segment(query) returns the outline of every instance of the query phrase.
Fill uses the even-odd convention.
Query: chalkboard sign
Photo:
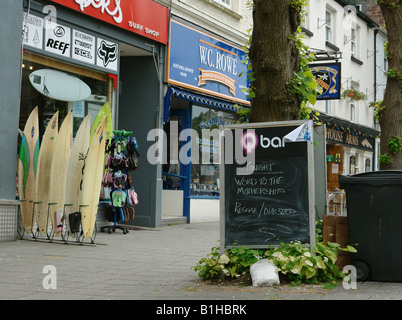
[[[257,248],[265,248],[269,245],[278,245],[282,242],[287,243],[296,239],[304,243],[315,243],[313,149],[312,137],[305,137],[309,141],[295,142],[286,141],[285,136],[307,123],[298,121],[266,123],[225,126],[226,136],[232,136],[233,139],[222,138],[221,148],[222,162],[220,173],[221,189],[221,246],[224,248],[236,246],[247,246]],[[251,153],[250,158],[240,165],[235,152],[227,152],[242,147],[243,156],[247,159],[247,153]],[[240,166],[244,172],[237,171]]]

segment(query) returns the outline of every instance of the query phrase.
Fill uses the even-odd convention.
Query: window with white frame
[[[357,30],[356,28],[352,28],[351,31],[351,55],[355,57],[357,57]]]
[[[326,10],[325,21],[325,40],[331,43],[333,42],[333,12],[329,11],[331,10]]]
[[[356,118],[356,107],[354,103],[351,103],[350,106],[350,116],[351,122],[355,122]]]
[[[214,0],[214,2],[221,4],[221,5],[230,9],[232,9],[232,0]]]

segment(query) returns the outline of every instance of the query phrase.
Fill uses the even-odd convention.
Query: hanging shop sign
[[[23,15],[23,44],[33,47],[42,49],[43,45],[43,31],[44,19],[24,12]]]
[[[111,72],[117,72],[118,68],[119,48],[118,43],[113,42],[79,30],[70,28],[64,25],[53,23],[47,24],[44,19],[31,14],[24,13],[23,26],[23,45],[42,50],[61,56],[65,58],[79,61],[89,65],[95,65],[99,67],[104,68]]]
[[[119,52],[118,44],[116,43],[105,40],[98,37],[97,40],[97,46],[96,50],[97,58],[97,65],[101,67],[107,68],[113,70],[117,70],[117,59]]]
[[[74,59],[82,61],[87,63],[94,64],[95,62],[96,37],[92,35],[82,32],[78,30],[73,30],[72,35],[72,56]]]
[[[340,99],[341,73],[341,63],[335,62],[334,63],[314,64],[308,65],[312,73],[316,78],[316,81],[322,90],[321,94],[317,95],[317,100],[321,100]]]
[[[65,57],[70,57],[71,41],[71,29],[65,26],[57,24],[53,24],[45,28],[45,50]]]
[[[244,90],[248,88],[247,75],[246,54],[240,47],[237,47],[222,39],[196,28],[171,18],[171,26],[168,53],[168,61],[167,80],[169,83],[244,104],[249,105],[247,94]]]
[[[168,8],[151,0],[110,0],[106,1],[92,0],[50,0],[59,4],[83,13],[103,21],[164,44],[167,44],[168,24]]]

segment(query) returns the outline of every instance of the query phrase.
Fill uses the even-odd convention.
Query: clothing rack
[[[113,131],[114,136],[111,141],[106,150],[107,157],[105,163],[105,170],[102,181],[104,187],[109,187],[111,190],[110,194],[111,206],[114,210],[114,218],[113,225],[101,227],[101,232],[107,231],[109,234],[118,229],[122,230],[124,235],[130,231],[125,227],[117,224],[118,221],[125,221],[124,211],[129,207],[135,206],[138,202],[137,195],[132,185],[132,180],[129,172],[137,170],[138,166],[138,158],[140,154],[136,138],[132,137],[133,131],[117,130]]]

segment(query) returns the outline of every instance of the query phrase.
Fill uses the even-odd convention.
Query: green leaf
[[[312,94],[307,94],[307,98],[309,102],[313,105],[316,103],[316,95]]]

